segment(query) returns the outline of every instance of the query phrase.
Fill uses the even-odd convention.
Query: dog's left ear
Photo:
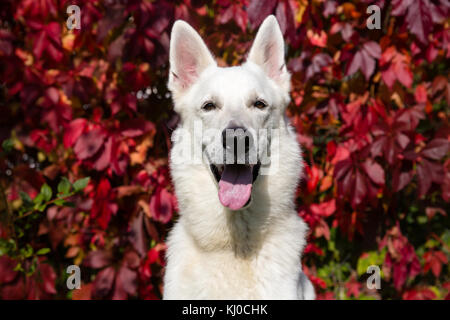
[[[249,53],[247,61],[249,61],[261,67],[268,76],[284,89],[289,91],[290,85],[290,76],[285,65],[284,50],[285,50],[283,36],[275,16],[269,15],[263,22],[258,31],[255,39]]]

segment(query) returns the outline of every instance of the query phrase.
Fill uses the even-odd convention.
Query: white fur
[[[174,24],[171,41],[169,88],[172,92],[176,110],[181,116],[181,123],[177,130],[192,131],[194,121],[202,121],[203,129],[216,128],[224,129],[231,122],[256,130],[274,128],[280,131],[279,145],[270,145],[271,152],[279,157],[280,161],[276,174],[260,175],[253,185],[251,205],[239,211],[232,211],[221,205],[218,196],[218,187],[207,163],[194,164],[181,162],[180,143],[174,143],[171,153],[171,172],[180,209],[180,216],[169,236],[164,285],[164,299],[315,299],[314,289],[301,268],[301,254],[304,247],[307,227],[295,210],[294,196],[303,169],[300,147],[284,113],[289,100],[289,88],[290,78],[284,63],[284,43],[276,18],[270,15],[263,23],[257,35],[246,63],[240,67],[222,68],[218,67],[199,35],[186,22],[178,21]],[[255,97],[263,99],[270,105],[264,111],[249,107]],[[219,106],[218,110],[204,112],[201,107],[205,100],[213,100]],[[203,140],[194,138],[191,144],[201,146]],[[274,164],[269,164],[266,169],[275,171]]]

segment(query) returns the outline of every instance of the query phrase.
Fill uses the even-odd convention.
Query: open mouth
[[[219,186],[219,199],[222,204],[232,210],[239,210],[247,206],[251,200],[252,187],[259,174],[260,166],[259,161],[256,165],[238,164],[230,164],[218,165],[210,164],[211,170]]]

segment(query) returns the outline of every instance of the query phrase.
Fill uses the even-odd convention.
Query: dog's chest
[[[170,251],[166,274],[167,293],[166,297],[178,299],[298,299],[297,286],[301,270],[300,255],[303,238],[303,223],[296,217],[282,225],[286,226],[281,230],[273,228],[269,234],[260,234],[260,236],[247,236],[242,239],[243,233],[239,234],[240,229],[232,228],[237,232],[230,237],[222,237],[222,242],[214,242],[215,246],[206,247],[200,246],[194,238],[180,225],[173,231],[175,235],[170,243]],[[212,241],[209,237],[207,244]]]
[[[236,257],[232,254],[217,253],[202,253],[193,258],[183,267],[182,278],[184,283],[189,287],[190,294],[196,293],[194,298],[191,294],[191,298],[200,299],[264,299],[273,298],[296,299],[296,276],[293,272],[287,276],[277,277],[284,272],[286,266],[282,266],[276,263],[273,258],[263,255],[256,258],[242,258]],[[291,269],[299,270],[298,266]]]
[[[260,282],[261,276],[261,269],[258,269],[258,263],[253,259],[242,259],[235,257],[231,254],[202,253],[195,258],[195,270],[188,266],[185,270],[186,281],[189,278],[192,285],[199,288],[198,292],[201,296],[208,297],[208,299],[234,299],[238,298],[245,299],[254,299],[258,298],[258,289],[257,287]]]

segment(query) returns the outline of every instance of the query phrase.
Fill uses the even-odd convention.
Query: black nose
[[[234,155],[237,156],[239,151],[243,151],[247,155],[251,147],[252,141],[251,134],[245,128],[241,127],[231,127],[223,130],[222,135],[222,140],[223,146],[225,150],[232,151],[229,149],[234,147]]]

